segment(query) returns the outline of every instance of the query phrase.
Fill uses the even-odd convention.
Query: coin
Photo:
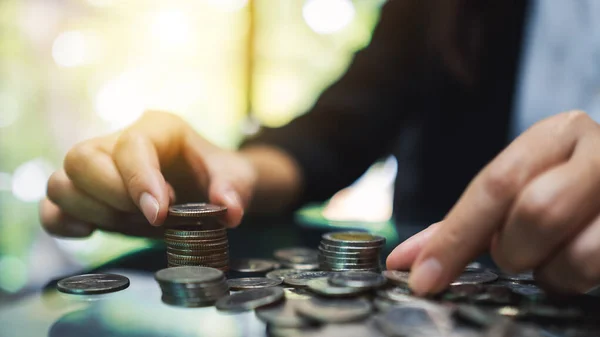
[[[216,216],[221,215],[226,213],[227,209],[226,207],[204,203],[189,203],[185,204],[175,205],[169,207],[169,215],[177,217],[195,217]]]
[[[378,236],[372,235],[368,233],[364,232],[353,232],[339,232],[327,233],[322,236],[322,241],[327,244],[331,245],[344,246],[361,247],[365,247],[382,246],[385,242],[385,238]]]
[[[292,275],[301,273],[302,271],[301,270],[291,269],[277,269],[279,270],[274,270],[267,273],[265,277],[272,279],[279,279],[283,281],[284,278]]]
[[[271,279],[264,277],[249,277],[245,278],[239,278],[226,280],[230,289],[235,290],[243,290],[270,287],[276,286],[282,283],[282,280],[277,280]]]
[[[375,297],[373,300],[373,304],[376,310],[380,312],[385,312],[391,309],[400,305],[401,305],[401,302],[395,302],[385,298],[381,297]]]
[[[531,272],[526,272],[517,274],[503,273],[505,272],[499,273],[498,272],[498,277],[500,280],[504,280],[517,282],[530,283],[534,282],[534,277],[532,272],[530,271]]]
[[[375,322],[378,328],[387,335],[392,336],[447,336],[452,328],[452,321],[449,314],[433,304],[423,303],[411,303],[392,307],[388,310],[375,316]]]
[[[228,260],[229,256],[228,252],[221,253],[208,255],[187,255],[177,254],[167,251],[167,257],[171,260],[175,261],[179,260],[186,261],[191,261],[200,263],[207,262],[220,262]]]
[[[387,278],[390,282],[397,284],[403,285],[404,284],[408,284],[408,280],[411,272],[407,271],[391,270],[387,270],[382,272],[383,276]]]
[[[337,246],[326,243],[322,241],[319,246],[319,252],[325,252],[335,254],[340,253],[349,254],[356,253],[354,254],[374,255],[378,252],[375,248],[380,248],[379,246],[373,247],[349,246]]]
[[[394,288],[382,289],[377,291],[377,295],[382,298],[395,302],[402,303],[412,302],[419,299],[416,297],[414,297],[409,289],[400,287],[392,287]]]
[[[354,295],[362,293],[368,289],[363,288],[349,287],[339,286],[331,284],[328,277],[322,277],[309,280],[306,284],[309,289],[314,292],[320,295],[331,297],[340,297]]]
[[[318,263],[317,259],[318,255],[318,251],[314,249],[301,247],[291,247],[293,248],[288,248],[276,250],[274,253],[275,258],[283,263],[300,264],[313,264]]]
[[[230,266],[230,270],[238,272],[247,273],[260,273],[267,272],[274,269],[277,265],[273,261],[262,259],[238,259],[231,262],[229,266]]]
[[[198,230],[198,226],[179,226],[175,228],[167,228],[165,231],[165,238],[170,238],[179,239],[184,238],[189,239],[208,240],[225,237],[226,236],[226,232],[225,228],[212,229],[204,230]]]
[[[194,256],[210,256],[218,254],[228,254],[228,246],[227,246],[223,248],[212,249],[214,250],[194,249],[180,249],[171,247],[167,247],[167,252],[168,252],[179,255]]]
[[[335,285],[344,287],[361,288],[374,288],[379,287],[385,284],[386,280],[381,274],[372,272],[358,271],[347,271],[333,274],[329,277],[329,282]]]
[[[319,263],[297,263],[281,262],[281,265],[287,269],[302,270],[306,270],[304,271],[311,270],[315,270],[319,269]]]
[[[128,288],[130,283],[129,279],[125,276],[114,274],[85,274],[69,277],[58,281],[57,288],[60,292],[71,294],[83,295],[102,294],[114,292]]]
[[[324,299],[317,297],[298,303],[297,308],[298,313],[313,320],[325,323],[340,323],[356,321],[367,317],[372,312],[372,306],[370,302],[363,298],[358,298],[344,299],[340,298],[334,299]]]
[[[226,282],[224,272],[213,268],[197,266],[182,266],[159,270],[155,274],[155,278],[159,283],[162,293],[162,301],[167,304],[185,307],[200,307],[212,305],[220,298],[229,294],[229,288]]]
[[[241,292],[235,293],[220,299],[216,302],[216,309],[224,311],[231,311],[235,312],[251,310],[263,306],[275,303],[283,299],[284,297],[284,292],[282,288],[278,287],[270,287],[266,288],[253,289]]]
[[[312,279],[323,277],[329,277],[331,274],[331,272],[325,271],[302,271],[302,272],[284,277],[283,282],[288,285],[302,287],[306,286],[308,281]]]
[[[478,284],[487,283],[495,281],[498,277],[497,275],[489,271],[475,270],[465,270],[453,283],[452,281],[451,285],[468,284]]]
[[[304,317],[301,316],[296,313],[296,307],[299,302],[305,300],[287,300],[279,303],[259,308],[255,311],[257,318],[266,323],[274,326],[288,328],[301,328],[310,326],[312,322]]]

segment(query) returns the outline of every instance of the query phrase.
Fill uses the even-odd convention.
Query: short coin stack
[[[215,268],[224,271],[228,270],[229,263],[228,242],[226,230],[216,217],[225,213],[227,208],[203,203],[172,205],[169,210],[169,217],[165,234],[165,241],[167,248],[168,267],[185,266],[202,266]]]
[[[347,271],[351,270],[368,271],[381,271],[380,253],[385,243],[385,238],[367,233],[363,232],[335,232],[323,234],[319,249],[319,264],[321,270],[332,271]]]
[[[213,305],[219,299],[229,294],[229,289],[223,272],[214,268],[195,266],[182,266],[163,269],[156,272],[155,278],[159,283],[162,293],[162,302],[172,305],[187,307],[200,307]]]

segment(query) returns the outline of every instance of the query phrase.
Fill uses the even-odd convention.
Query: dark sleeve
[[[418,62],[414,50],[420,42],[421,28],[410,0],[387,1],[382,10],[381,19],[374,32],[369,46],[356,55],[346,74],[324,92],[310,111],[281,128],[264,128],[255,136],[244,141],[242,147],[260,143],[278,147],[290,154],[300,166],[304,180],[304,189],[297,205],[310,201],[323,201],[340,189],[352,183],[376,160],[389,153],[402,122],[411,108]]]

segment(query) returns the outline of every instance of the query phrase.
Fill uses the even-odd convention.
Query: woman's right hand
[[[57,171],[49,178],[47,197],[41,201],[40,216],[42,224],[47,231],[55,235],[71,237],[82,237],[90,235],[96,228],[133,235],[154,236],[161,232],[159,228],[167,216],[169,204],[176,200],[180,202],[205,200],[229,208],[224,220],[228,227],[236,227],[240,222],[244,212],[252,197],[257,175],[251,162],[238,152],[222,149],[208,142],[177,116],[162,112],[146,112],[139,120],[124,130],[102,137],[91,139],[75,145],[66,156],[63,169]]]

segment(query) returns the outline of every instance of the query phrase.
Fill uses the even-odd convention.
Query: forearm
[[[274,146],[257,144],[243,148],[240,152],[251,163],[255,170],[257,177],[256,183],[254,187],[254,191],[249,208],[249,212],[260,213],[273,213],[286,210],[296,201],[301,192],[303,183],[302,171],[293,157],[284,151]]]

